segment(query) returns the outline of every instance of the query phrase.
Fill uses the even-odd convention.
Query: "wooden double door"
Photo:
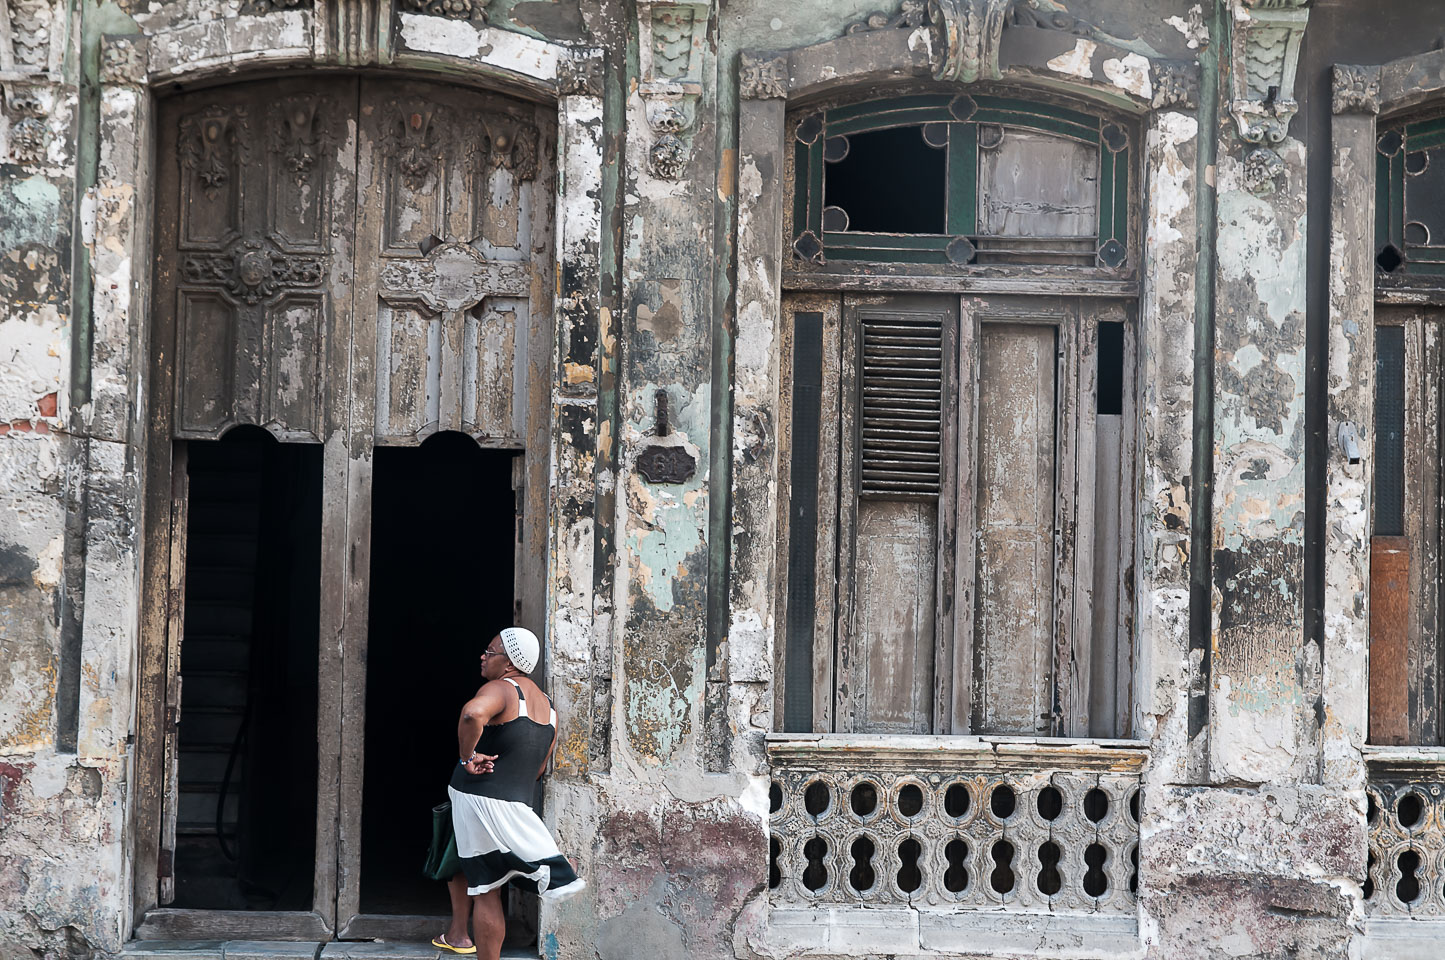
[[[142,937],[407,937],[420,933],[418,919],[367,894],[366,808],[379,770],[397,778],[432,778],[443,799],[446,770],[412,768],[406,756],[368,754],[369,742],[391,743],[414,718],[387,701],[392,716],[368,716],[368,698],[390,690],[367,666],[420,661],[438,677],[476,669],[414,636],[404,658],[367,647],[379,623],[404,621],[392,596],[405,595],[419,610],[480,604],[536,626],[542,617],[551,321],[553,115],[539,105],[449,86],[335,74],[294,76],[187,92],[163,102],[157,111],[153,297],[149,335],[141,697],[136,808],[136,917]],[[253,888],[213,895],[187,884],[186,836],[213,828],[220,852],[234,859],[245,805],[311,821],[306,876],[287,878],[271,904],[257,903]],[[447,585],[466,554],[372,557],[373,530],[393,554],[426,542],[405,535],[425,526],[490,531],[475,553],[504,559],[512,582],[475,583],[471,594]],[[270,724],[304,760],[268,771],[257,758],[249,793],[236,790],[247,758],[277,754],[254,746]],[[246,702],[239,720],[218,719],[229,685]],[[263,676],[290,669],[292,680],[260,693]],[[445,744],[454,729],[426,730],[414,736]],[[438,695],[417,682],[415,704]],[[464,513],[484,518],[468,528],[452,519]]]

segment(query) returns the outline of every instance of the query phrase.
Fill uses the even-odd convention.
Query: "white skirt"
[[[561,900],[580,892],[586,885],[561,853],[549,831],[528,804],[463,793],[448,787],[458,855],[467,878],[469,895],[479,895],[498,888],[512,879],[520,879],[548,900]]]

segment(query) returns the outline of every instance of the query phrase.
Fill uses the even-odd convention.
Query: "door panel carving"
[[[336,79],[317,82],[313,94],[283,96],[285,85],[273,82],[193,95],[185,105],[201,100],[203,107],[180,113],[170,149],[162,142],[162,154],[178,158],[177,189],[160,192],[158,303],[176,303],[177,382],[174,432],[182,438],[215,438],[236,424],[264,425],[284,439],[322,440],[324,407],[331,374],[345,365],[328,361],[328,350],[347,341],[333,326],[349,321],[350,260],[344,247],[354,222],[355,189],[349,152],[339,140],[338,102],[354,103],[355,81]],[[164,292],[172,283],[179,293],[172,301]]]
[[[362,208],[384,211],[376,230],[370,229],[364,212],[358,232],[357,311],[362,326],[374,323],[376,345],[375,434],[378,443],[417,443],[436,431],[457,429],[493,445],[522,447],[531,307],[543,278],[534,267],[531,219],[539,207],[533,190],[549,158],[529,108],[485,95],[418,85],[392,85],[372,95],[364,84],[359,150]]]

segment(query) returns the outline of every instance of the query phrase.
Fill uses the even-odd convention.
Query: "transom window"
[[[1396,278],[1434,278],[1437,282],[1445,279],[1445,115],[1432,118],[1401,121],[1381,125],[1377,141],[1376,262],[1386,284]]]
[[[982,94],[928,93],[826,108],[798,116],[790,126],[793,170],[792,255],[796,264],[861,261],[950,266],[1005,264],[1124,267],[1129,259],[1128,201],[1132,142],[1128,130],[1119,123],[1060,105]]]

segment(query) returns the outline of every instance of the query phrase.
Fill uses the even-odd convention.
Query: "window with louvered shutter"
[[[866,318],[862,326],[860,411],[860,492],[863,497],[893,499],[936,499],[939,495],[942,439],[941,417],[943,384],[942,323],[938,316]]]
[[[1134,556],[1127,534],[1132,461],[1125,424],[1134,413],[1131,328],[1125,306],[1063,298],[864,294],[799,298],[794,327],[790,536],[786,699],[789,729],[816,729],[843,733],[1128,736],[1132,679],[1130,591],[1122,579]],[[809,362],[821,362],[821,385],[812,382]]]

